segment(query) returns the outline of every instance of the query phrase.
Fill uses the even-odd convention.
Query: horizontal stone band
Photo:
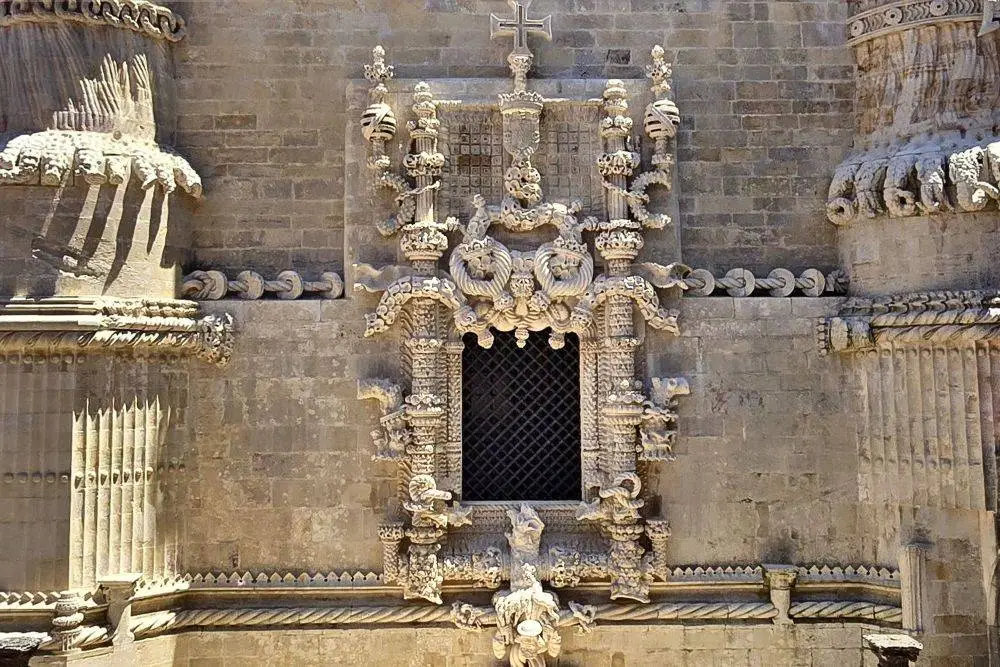
[[[882,35],[923,25],[948,21],[980,21],[982,17],[982,0],[901,0],[884,4],[861,12],[849,18],[847,23],[848,45],[852,46]]]

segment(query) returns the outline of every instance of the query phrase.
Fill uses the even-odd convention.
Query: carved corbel
[[[915,662],[918,658],[923,646],[919,641],[907,635],[897,634],[871,634],[862,636],[864,647],[875,655],[878,661],[878,667],[909,667],[911,662]]]
[[[645,409],[640,427],[640,438],[639,461],[674,461],[673,447],[677,433],[677,397],[690,394],[690,388],[685,378],[651,378],[650,399],[644,402]]]
[[[133,642],[135,638],[130,629],[130,622],[132,611],[132,602],[135,595],[137,586],[143,575],[139,573],[130,573],[120,575],[103,577],[98,582],[101,591],[108,606],[107,615],[109,623],[112,629],[112,644],[116,646]]]
[[[362,400],[370,399],[378,401],[381,410],[380,429],[371,432],[372,441],[375,446],[373,460],[397,460],[404,455],[411,436],[405,417],[406,414],[401,389],[398,385],[384,379],[372,379],[358,382],[357,397]]]
[[[791,603],[791,590],[795,583],[798,570],[794,566],[782,565],[764,565],[765,583],[768,589],[771,601],[777,610],[777,615],[772,622],[777,625],[789,625],[794,622],[789,615],[789,611]]]

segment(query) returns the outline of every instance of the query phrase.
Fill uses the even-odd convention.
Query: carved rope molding
[[[190,301],[98,298],[55,297],[35,300],[22,299],[0,302],[0,358],[10,363],[74,362],[89,354],[111,354],[130,358],[157,359],[192,357],[220,365],[228,362],[234,345],[233,322],[229,314],[201,316],[198,304]]]
[[[817,326],[818,346],[821,354],[832,352],[860,352],[887,346],[930,344],[954,346],[977,341],[997,340],[1000,336],[1000,293],[993,291],[943,291],[894,296],[877,299],[849,299],[837,316],[821,320]]]
[[[860,43],[891,32],[913,28],[923,25],[952,21],[983,21],[984,0],[898,0],[891,2],[867,2],[855,3],[861,11],[851,16],[848,20],[847,28],[848,46],[855,46]]]
[[[168,8],[146,0],[0,0],[0,27],[4,27],[22,24],[38,24],[58,22],[68,22],[86,26],[105,26],[130,30],[154,38],[176,43],[186,36],[186,26],[183,18]]]

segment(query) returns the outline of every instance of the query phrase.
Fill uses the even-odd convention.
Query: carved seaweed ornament
[[[516,36],[515,47],[509,57],[513,89],[499,95],[504,148],[509,157],[503,173],[505,194],[498,205],[476,195],[468,222],[435,216],[435,197],[445,159],[438,149],[437,103],[428,83],[416,84],[412,120],[407,123],[411,151],[403,159],[404,175],[393,173],[385,147],[398,130],[394,111],[386,101],[393,72],[379,46],[365,74],[373,84],[370,104],[362,118],[374,186],[397,193],[397,211],[379,228],[385,236],[397,235],[408,266],[358,267],[356,289],[382,293],[376,310],[367,317],[366,336],[380,335],[402,319],[406,324],[403,357],[411,387],[407,393],[399,382],[379,379],[360,383],[359,396],[380,402],[380,428],[373,434],[377,458],[399,462],[401,505],[407,510],[405,520],[385,525],[379,533],[384,546],[386,582],[402,585],[404,598],[422,598],[439,604],[445,578],[497,588],[508,578],[511,588],[494,596],[498,628],[493,647],[498,656],[508,655],[512,664],[536,664],[558,653],[559,600],[541,587],[543,579],[564,587],[593,576],[610,582],[610,597],[647,602],[655,563],[665,564],[666,521],[645,521],[638,462],[671,460],[678,397],[689,392],[682,378],[655,378],[648,392],[636,370],[635,355],[642,342],[632,320],[636,311],[651,327],[678,334],[677,312],[661,307],[657,289],[686,289],[687,266],[636,263],[646,229],[660,229],[671,220],[647,209],[649,187],[671,188],[672,144],[680,113],[668,97],[670,69],[657,46],[648,71],[655,99],[644,109],[644,132],[655,144],[651,168],[632,179],[641,162],[633,142],[627,90],[621,81],[609,80],[603,95],[604,117],[597,126],[606,148],[596,165],[606,190],[606,219],[579,218],[579,202],[545,202],[541,175],[533,165],[546,99],[526,86],[533,58],[524,41],[525,30],[550,34],[549,19],[528,19],[526,2],[512,2],[514,19],[493,18],[494,36]],[[581,380],[585,385],[582,415],[583,498],[576,520],[595,524],[604,540],[602,553],[582,553],[571,545],[537,550],[544,523],[528,504],[510,512],[509,555],[493,547],[463,555],[438,556],[451,528],[472,521],[474,514],[454,500],[461,494],[461,337],[472,331],[484,348],[493,345],[493,330],[512,331],[522,343],[531,332],[548,331],[550,346],[559,349],[570,332],[581,339]],[[531,251],[510,249],[489,231],[496,226],[517,234],[555,229],[555,237]],[[592,233],[605,270],[600,275],[583,234]],[[439,267],[455,231],[462,241],[452,248],[447,272]],[[646,553],[647,538],[652,541],[657,555]]]
[[[857,150],[843,160],[834,172],[827,199],[827,217],[833,224],[844,225],[885,215],[896,218],[943,213],[994,210],[1000,195],[1000,139],[996,135],[1000,95],[992,75],[999,65],[996,0],[862,0],[852,3],[855,13],[848,21],[849,39],[858,65],[857,98]]]

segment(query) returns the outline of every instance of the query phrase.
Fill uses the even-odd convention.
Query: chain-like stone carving
[[[154,38],[164,39],[170,42],[180,41],[187,34],[184,19],[168,8],[147,0],[116,0],[112,2],[88,0],[0,0],[0,27],[28,24],[63,22],[73,23],[84,26],[105,26],[126,29]]]
[[[751,271],[741,268],[734,268],[721,277],[715,277],[708,269],[696,269],[687,271],[682,279],[686,289],[685,294],[691,296],[710,296],[718,290],[724,290],[729,297],[749,297],[760,291],[766,290],[768,296],[777,297],[790,297],[797,289],[803,296],[816,297],[827,293],[836,294],[845,294],[849,285],[849,279],[841,270],[833,271],[825,276],[817,269],[805,269],[797,279],[788,269],[780,268],[772,270],[767,277],[755,277]],[[643,273],[653,284],[657,284],[647,265],[638,264],[636,270]]]

